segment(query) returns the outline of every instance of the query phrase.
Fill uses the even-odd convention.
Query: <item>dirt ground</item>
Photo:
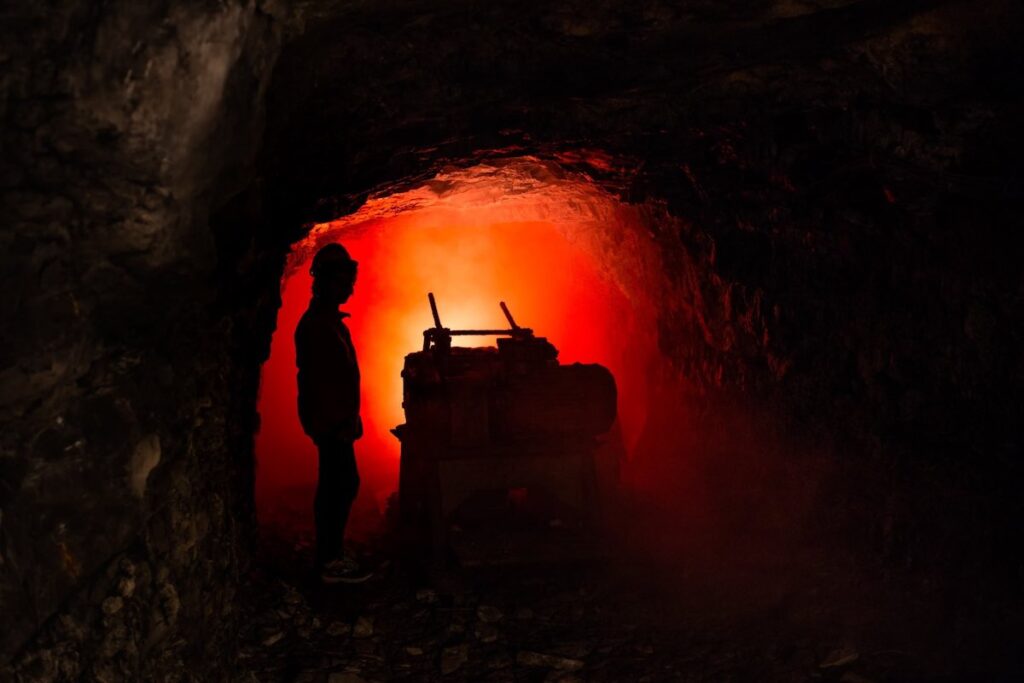
[[[659,523],[653,511],[633,510],[630,523],[605,533],[602,558],[541,564],[526,562],[490,567],[432,569],[430,562],[414,562],[397,551],[393,538],[364,517],[353,522],[363,538],[351,547],[375,574],[364,584],[323,586],[313,571],[311,535],[297,528],[264,528],[260,562],[246,584],[251,614],[242,637],[239,681],[342,683],[381,681],[835,681],[850,683],[897,681],[1020,681],[1024,663],[1014,647],[1021,616],[1008,605],[959,605],[926,576],[900,576],[882,565],[854,559],[821,544],[773,545],[774,539],[740,534],[727,537]]]

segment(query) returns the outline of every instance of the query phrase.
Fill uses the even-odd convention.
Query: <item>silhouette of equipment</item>
[[[504,302],[499,303],[509,329],[450,330],[442,325],[433,293],[427,294],[435,326],[424,331],[423,350],[406,355],[403,373],[405,423],[391,431],[400,439],[399,520],[407,544],[432,551],[435,561],[441,561],[451,549],[465,565],[521,560],[510,547],[477,553],[477,560],[466,561],[458,547],[469,535],[458,525],[456,513],[471,501],[489,493],[509,494],[509,499],[543,496],[583,526],[595,524],[598,510],[595,455],[616,418],[616,381],[607,369],[597,364],[559,364],[557,349],[546,339],[517,324]],[[452,347],[452,338],[464,336],[497,336],[497,347]],[[501,544],[501,529],[484,530],[489,542]]]

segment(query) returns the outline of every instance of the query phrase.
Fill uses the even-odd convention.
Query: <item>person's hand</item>
[[[352,441],[358,440],[363,434],[363,427],[361,417],[357,414],[355,417],[345,421],[335,429],[333,436],[339,440]]]

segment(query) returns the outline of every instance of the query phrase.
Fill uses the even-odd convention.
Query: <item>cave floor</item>
[[[992,624],[951,622],[927,586],[864,578],[836,554],[781,552],[774,555],[753,542],[739,554],[733,542],[714,559],[651,551],[650,540],[634,536],[609,545],[619,549],[603,560],[555,565],[521,565],[432,573],[397,559],[381,537],[355,546],[364,563],[375,568],[374,576],[364,584],[323,586],[314,578],[309,538],[275,538],[264,533],[261,564],[248,578],[248,615],[242,637],[239,681],[341,683],[401,680],[488,681],[840,681],[847,683],[898,681],[1005,680],[997,674],[1013,664],[985,658]]]

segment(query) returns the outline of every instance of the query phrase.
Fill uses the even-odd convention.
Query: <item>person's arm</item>
[[[307,325],[296,332],[296,350],[300,371],[300,415],[305,430],[316,440],[330,437],[347,440],[357,440],[363,433],[356,406],[350,405],[349,392],[345,390],[344,383],[351,380],[344,349],[340,346],[342,342],[330,327],[322,325]]]

